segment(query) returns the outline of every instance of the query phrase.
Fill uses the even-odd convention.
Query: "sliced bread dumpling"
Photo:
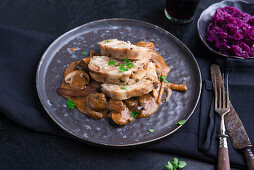
[[[96,81],[104,83],[119,84],[130,85],[135,83],[141,79],[147,74],[148,70],[147,65],[148,67],[149,61],[145,60],[132,61],[132,68],[124,67],[128,69],[128,71],[121,72],[120,65],[127,64],[124,61],[113,59],[109,57],[105,56],[93,56],[90,60],[88,67],[91,78],[95,80]],[[113,64],[109,64],[110,61]]]
[[[127,86],[112,84],[103,84],[101,85],[102,89],[101,89],[106,96],[110,97],[115,100],[124,100],[128,99],[132,97],[143,96],[141,95],[147,94],[156,88],[158,88],[159,87],[155,86],[155,82],[158,83],[158,80],[154,63],[149,63],[148,68],[149,71],[147,72],[146,76],[139,81],[131,85],[125,85]]]
[[[150,49],[144,47],[140,47],[124,41],[120,41],[116,39],[108,39],[110,40],[105,40],[99,43],[100,50],[101,54],[105,56],[109,56],[114,58],[122,60],[126,59],[137,60],[142,60],[144,59],[149,60],[151,57]]]

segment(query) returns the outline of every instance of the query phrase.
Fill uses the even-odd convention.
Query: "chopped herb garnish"
[[[126,59],[124,59],[124,63],[131,63],[130,60]]]
[[[74,109],[75,105],[75,104],[72,99],[68,99],[66,102],[67,105],[69,109]]]
[[[112,65],[115,66],[116,64],[116,62],[112,60],[108,62],[108,65]]]
[[[159,78],[160,80],[163,79],[165,83],[169,83],[168,82],[164,76],[160,76]]]
[[[165,170],[173,170],[173,164],[172,166],[171,162],[168,161],[168,165],[167,163],[164,167]]]
[[[176,169],[178,165],[178,158],[173,158],[173,161],[171,162],[173,166],[173,168],[175,168]]]
[[[129,61],[131,60],[125,59],[124,58],[124,63],[126,64],[119,64],[118,62],[118,64],[114,61],[112,61],[112,60],[108,62],[108,65],[112,65],[116,67],[116,66],[120,66],[120,69],[118,69],[122,72],[128,71],[129,69],[127,68],[133,68],[134,66],[134,64]]]
[[[134,110],[129,114],[134,118],[136,118],[140,113],[138,111]]]
[[[167,163],[164,167],[165,170],[173,170],[182,169],[188,164],[184,161],[179,161],[178,163],[178,158],[174,158],[172,162],[168,161],[168,165]]]
[[[181,170],[183,168],[188,164],[184,161],[180,161],[178,166]]]
[[[134,64],[132,63],[128,63],[126,66],[129,68],[133,68],[134,66]]]
[[[122,89],[126,90],[126,89],[123,85],[119,85]]]
[[[155,132],[154,131],[154,129],[148,129],[147,131],[151,133]]]
[[[116,66],[120,66],[119,62],[118,64],[114,61],[112,60],[108,62],[108,65],[112,65],[116,67]]]
[[[85,51],[84,51],[82,52],[82,56],[84,56],[88,53]]]
[[[105,43],[111,42],[110,41],[110,40],[106,40]]]
[[[130,70],[128,69],[127,69],[125,65],[120,65],[120,71],[123,72]]]
[[[133,68],[134,66],[133,62],[132,64],[130,60],[126,59],[124,59],[124,63],[127,63],[125,65],[129,68]]]
[[[175,124],[177,125],[181,125],[185,124],[186,120],[184,119],[179,121]]]

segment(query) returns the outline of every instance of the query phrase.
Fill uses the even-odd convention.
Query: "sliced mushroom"
[[[93,94],[88,96],[87,95],[85,99],[87,107],[87,114],[91,117],[95,119],[99,119],[104,118],[108,116],[107,112],[108,112],[107,106],[107,102],[106,97],[103,93],[97,93]]]
[[[164,59],[163,58],[160,54],[153,50],[151,53],[152,57],[151,56],[152,63],[153,61],[156,65],[156,71],[158,76],[162,76],[167,77],[168,73],[169,73],[170,69],[166,64]]]
[[[145,41],[140,41],[133,44],[140,47],[145,47],[149,49],[154,50],[155,48],[155,46],[153,42]]]
[[[93,110],[98,111],[102,111],[107,110],[107,105],[108,105],[106,97],[104,93],[95,93],[95,94],[87,96],[86,99],[86,100],[88,104]]]
[[[156,100],[151,93],[149,94],[148,94],[141,96],[138,98],[139,104],[141,106],[143,106],[142,110],[140,110],[140,113],[138,117],[136,118],[143,118],[151,116],[158,108],[159,106],[156,101]]]
[[[129,98],[131,99],[124,100],[124,102],[128,107],[130,110],[136,110],[136,109],[139,105],[137,98]]]
[[[77,72],[78,71],[73,71],[69,73],[68,73],[65,78],[65,83],[70,84],[70,83],[73,79]]]
[[[85,87],[89,82],[90,80],[89,75],[84,71],[80,70],[76,70],[71,72],[66,75],[64,81],[65,79],[65,83],[69,84],[71,88],[76,89],[81,89]]]
[[[116,100],[110,99],[108,108],[109,108],[110,111],[119,112],[120,112],[125,109],[126,105],[124,104],[122,100]]]
[[[87,111],[87,115],[95,119],[100,119],[105,118],[109,115],[107,115],[107,111],[105,110],[106,111],[101,111],[99,112],[95,111],[90,108],[88,108]]]
[[[67,74],[71,72],[76,70],[76,66],[80,63],[80,61],[76,61],[71,63],[70,63],[66,69],[65,68],[64,74],[64,78],[65,78]]]
[[[89,96],[87,95],[93,94],[99,91],[100,87],[101,87],[99,83],[95,82],[91,82],[90,84],[89,82],[89,85],[82,89],[75,90],[75,89],[58,88],[57,91],[59,95],[67,96],[80,97]]]
[[[134,119],[130,114],[130,110],[128,108],[123,102],[123,101],[112,100],[112,98],[109,103],[109,110],[111,110],[111,112],[109,116],[116,124],[121,125],[125,125],[133,121]]]
[[[84,114],[88,115],[87,114],[87,107],[86,103],[84,99],[84,97],[66,97],[72,99],[75,104],[75,106],[78,110]]]
[[[88,68],[88,64],[83,60],[82,59],[76,67],[76,69],[85,71],[87,74],[89,72]]]

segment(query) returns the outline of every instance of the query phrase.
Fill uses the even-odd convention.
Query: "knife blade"
[[[230,111],[225,117],[225,121],[226,129],[230,138],[231,143],[234,148],[239,150],[243,150],[244,151],[244,155],[249,169],[254,170],[254,156],[251,150],[252,146],[251,142],[245,129],[238,115],[230,101]],[[215,64],[214,63],[211,67],[211,76],[213,84],[213,87],[215,81],[222,83],[221,71],[220,70],[219,66]]]

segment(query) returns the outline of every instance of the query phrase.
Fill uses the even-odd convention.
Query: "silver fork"
[[[219,139],[218,158],[218,170],[230,170],[230,166],[229,159],[227,141],[228,135],[226,135],[226,131],[224,121],[224,117],[230,110],[229,100],[228,81],[228,76],[227,74],[226,86],[226,90],[225,92],[224,79],[224,73],[222,82],[216,82],[216,78],[215,81],[214,91],[215,93],[215,110],[221,117],[220,132]]]

